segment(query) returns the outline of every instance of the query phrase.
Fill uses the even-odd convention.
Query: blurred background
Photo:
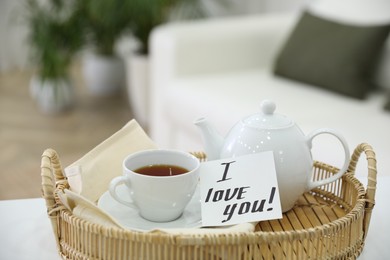
[[[147,120],[142,109],[136,106],[143,98],[141,90],[129,89],[138,79],[129,68],[136,62],[140,63],[148,54],[148,41],[151,31],[160,24],[195,19],[213,19],[219,17],[245,15],[283,10],[297,10],[305,1],[256,0],[76,0],[0,0],[0,179],[0,199],[14,199],[40,196],[40,157],[45,148],[53,148],[59,153],[63,168],[72,163],[123,126],[127,122],[135,117],[144,129],[148,131]]]

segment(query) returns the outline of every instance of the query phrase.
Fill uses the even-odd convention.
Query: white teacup
[[[159,149],[157,150],[148,150],[135,153],[130,155],[123,160],[123,175],[116,177],[110,182],[109,191],[112,197],[119,202],[130,207],[137,209],[142,217],[150,221],[159,222],[165,222],[172,221],[180,217],[193,195],[197,186],[199,177],[199,168],[200,162],[196,157],[188,153],[180,151]],[[182,174],[169,176],[155,176],[137,173],[135,170],[149,165],[172,165],[184,168],[189,171]],[[116,186],[124,183],[127,187],[132,201],[127,201],[119,197],[116,192]]]

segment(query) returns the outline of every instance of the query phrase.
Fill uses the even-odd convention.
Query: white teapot
[[[326,128],[317,129],[305,136],[299,127],[289,118],[283,115],[274,113],[276,106],[272,101],[264,100],[261,105],[261,113],[255,114],[241,120],[231,129],[226,138],[222,138],[207,121],[204,117],[193,122],[201,129],[205,147],[204,148],[209,160],[234,157],[242,155],[267,151],[273,151],[282,209],[283,212],[290,210],[294,205],[297,199],[305,192],[319,186],[333,182],[342,176],[347,169],[349,162],[350,153],[346,142],[342,135],[332,129]],[[343,147],[345,155],[345,161],[343,167],[339,172],[332,176],[322,180],[313,181],[312,175],[313,165],[313,161],[311,153],[312,141],[317,135],[326,133],[335,136],[341,143]]]

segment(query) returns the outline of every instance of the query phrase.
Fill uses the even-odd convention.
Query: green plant
[[[33,50],[33,55],[38,66],[38,73],[42,80],[66,77],[69,65],[74,54],[80,49],[83,44],[83,28],[81,25],[81,20],[78,13],[73,10],[74,6],[72,1],[60,0],[54,0],[48,1],[45,5],[39,4],[39,0],[27,0],[27,20],[29,27],[29,36],[28,38]]]
[[[78,0],[78,9],[82,16],[87,35],[87,40],[95,46],[98,53],[105,55],[114,55],[114,48],[116,40],[120,37],[123,32],[129,28],[131,16],[129,9],[129,3],[134,0]]]

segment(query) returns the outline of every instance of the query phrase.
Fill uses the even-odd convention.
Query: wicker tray
[[[361,144],[355,150],[352,156],[350,165],[345,175],[337,181],[306,193],[299,199],[295,207],[290,211],[284,214],[281,220],[264,221],[257,224],[255,232],[234,234],[184,235],[175,235],[158,232],[145,233],[106,227],[88,222],[76,217],[62,205],[56,194],[69,186],[63,174],[58,155],[54,150],[48,149],[43,153],[41,168],[43,196],[46,201],[48,215],[51,221],[56,240],[59,253],[64,259],[244,259],[356,259],[362,251],[368,230],[375,197],[376,185],[376,163],[375,154],[369,144]],[[368,179],[367,190],[354,176],[355,168],[360,155],[364,152],[366,156],[368,168]],[[313,169],[315,179],[321,179],[337,172],[338,168],[319,162],[315,162]],[[203,157],[203,153],[195,153],[199,158]]]

